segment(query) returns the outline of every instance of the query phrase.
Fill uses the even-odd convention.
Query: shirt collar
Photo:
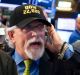
[[[16,63],[16,65],[17,65],[23,61],[24,59],[18,54],[16,50],[15,51],[13,56],[12,56]]]
[[[23,61],[24,61],[23,57],[20,56],[16,50],[15,49],[14,55],[12,57],[15,61],[16,65],[17,65]],[[39,60],[35,60],[37,61],[33,61],[34,64],[35,62],[38,66],[39,63]]]

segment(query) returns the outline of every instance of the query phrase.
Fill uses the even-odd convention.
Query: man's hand
[[[48,41],[46,41],[46,46],[51,52],[55,53],[59,53],[63,44],[63,42],[58,34],[55,30],[53,25],[50,25],[52,26],[47,28],[48,30],[48,35],[50,38],[51,43]]]

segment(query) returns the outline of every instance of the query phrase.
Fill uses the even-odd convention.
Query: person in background
[[[76,57],[76,62],[77,60],[80,64],[80,40],[75,41],[72,45],[75,52],[76,51],[74,55],[75,59]]]
[[[45,16],[43,10],[38,6],[27,4],[25,5],[23,5],[16,7],[12,14],[10,18],[10,25],[6,28],[6,32],[8,37],[8,45],[12,48],[14,49],[12,53],[11,52],[11,57],[15,60],[17,68],[18,74],[20,75],[24,75],[24,72],[26,67],[24,61],[30,60],[31,61],[32,61],[30,68],[30,70],[29,74],[32,75],[60,75],[58,74],[61,70],[60,63],[59,66],[56,62],[56,59],[51,59],[50,58],[47,52],[46,51],[45,47],[51,52],[58,55],[58,59],[70,59],[71,57],[74,53],[73,47],[67,43],[61,40],[61,39],[56,32],[53,26],[47,21]],[[47,41],[46,42],[45,35],[45,30],[46,30],[48,34],[47,35],[47,39],[48,37],[50,41],[51,39],[51,42]],[[61,73],[61,75],[66,75],[62,73]],[[52,61],[54,60],[54,62],[52,62]],[[45,45],[46,43],[46,47]],[[50,60],[51,60],[52,60],[51,62]]]
[[[5,30],[4,26],[1,26],[0,31],[0,75],[18,75],[16,65],[14,60],[6,53],[5,53],[3,49],[4,49],[4,45],[5,35]],[[1,22],[2,24],[2,21]],[[5,23],[5,22],[4,21],[4,23]]]
[[[7,54],[0,49],[0,75],[18,75],[16,65],[13,59]]]
[[[77,17],[76,20],[75,30],[73,31],[69,39],[69,43],[71,44],[78,40],[80,40],[80,17]]]
[[[11,48],[8,46],[6,38],[8,37],[5,36],[6,34],[5,30],[8,24],[8,20],[9,20],[7,16],[1,16],[1,21],[2,27],[0,29],[0,35],[1,33],[0,38],[0,46],[2,49],[0,50],[6,51],[4,52],[8,53],[12,52],[12,48]],[[1,42],[2,40],[2,44]]]

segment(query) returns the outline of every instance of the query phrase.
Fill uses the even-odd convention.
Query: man
[[[74,30],[69,39],[69,43],[71,44],[78,40],[80,40],[80,17],[77,17],[76,20],[75,30]]]
[[[10,18],[10,24],[6,29],[8,36],[9,43],[8,43],[10,47],[14,49],[14,50],[11,55],[14,60],[15,60],[17,67],[17,68],[19,75],[23,75],[25,70],[24,60],[32,60],[32,62],[30,68],[30,75],[56,75],[56,74],[55,70],[52,69],[56,68],[56,70],[58,66],[57,64],[55,68],[55,63],[57,62],[50,62],[50,58],[49,57],[46,53],[44,47],[45,49],[45,29],[49,29],[50,28],[49,34],[50,33],[55,34],[50,37],[52,37],[56,40],[51,44],[54,46],[55,46],[56,50],[52,51],[52,48],[51,50],[54,54],[54,52],[58,54],[60,59],[62,59],[65,53],[66,50],[67,52],[68,47],[66,43],[61,40],[56,34],[54,29],[51,25],[46,19],[44,15],[44,14],[43,10],[39,7],[34,5],[22,5],[18,7],[13,11],[13,12]],[[73,50],[72,53],[73,55]],[[65,46],[62,46],[63,45]]]

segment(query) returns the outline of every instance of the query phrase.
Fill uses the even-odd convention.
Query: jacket
[[[19,75],[17,73],[16,64],[15,63],[10,56],[1,50],[0,51],[0,75]]]

